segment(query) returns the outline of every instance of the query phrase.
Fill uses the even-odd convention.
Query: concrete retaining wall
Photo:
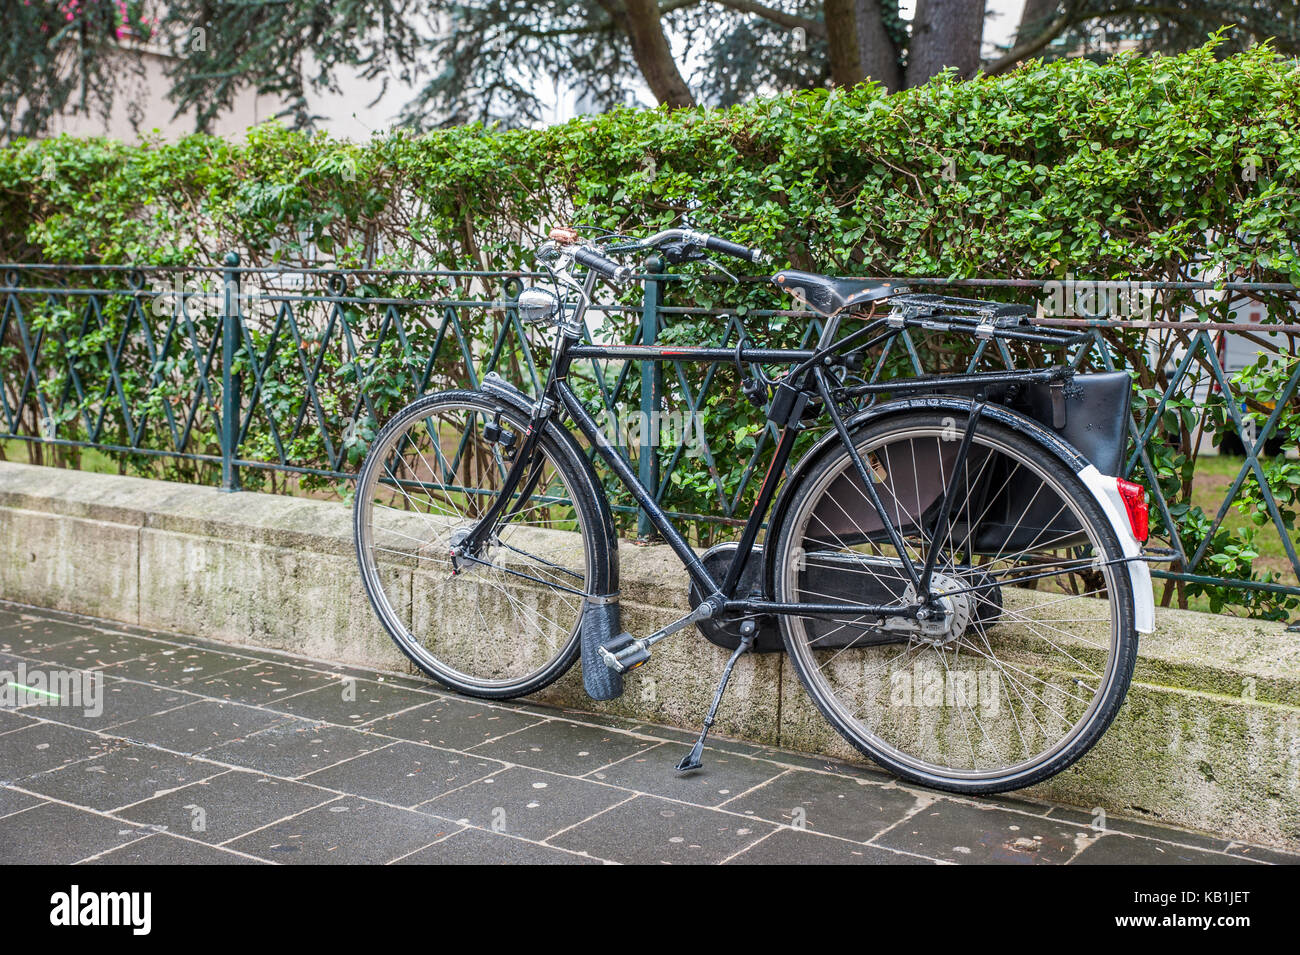
[[[405,672],[411,669],[373,617],[361,588],[351,542],[350,511],[337,504],[13,464],[0,462],[0,595],[9,600],[221,640]],[[1300,637],[1278,625],[1176,611],[1161,611],[1155,636],[1144,638],[1133,689],[1114,726],[1081,763],[1027,794],[1119,815],[1144,817],[1276,845],[1300,846]],[[658,644],[652,661],[630,678],[622,699],[595,705],[583,694],[578,667],[539,697],[550,703],[697,728],[726,654],[689,630]],[[742,660],[719,717],[718,732],[752,741],[860,760],[818,714],[781,653]],[[624,545],[621,550],[625,626],[634,633],[647,633],[685,612],[685,575],[667,548]]]

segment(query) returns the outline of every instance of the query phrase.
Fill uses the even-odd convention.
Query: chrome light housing
[[[553,262],[559,258],[561,254],[561,249],[558,242],[552,240],[548,240],[541,245],[538,250],[537,255],[538,260],[543,263],[548,263]]]
[[[553,321],[561,308],[559,298],[550,290],[533,286],[522,290],[517,301],[518,313],[523,322],[531,324],[541,324]]]

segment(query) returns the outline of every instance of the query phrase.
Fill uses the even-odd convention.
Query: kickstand
[[[730,657],[725,666],[703,725],[701,733],[691,750],[676,767],[678,773],[688,773],[702,768],[702,754],[705,742],[710,730],[714,724],[717,711],[735,664],[740,656],[751,649],[755,639],[757,627],[753,619],[742,622],[740,643]]]

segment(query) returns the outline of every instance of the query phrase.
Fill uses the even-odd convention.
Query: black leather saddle
[[[884,281],[833,277],[794,270],[782,270],[772,277],[773,284],[789,292],[815,310],[825,315],[831,315],[844,309],[855,307],[908,291],[907,286]]]

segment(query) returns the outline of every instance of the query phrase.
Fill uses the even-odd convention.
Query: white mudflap
[[[1141,545],[1134,536],[1127,518],[1127,512],[1115,477],[1104,475],[1092,464],[1078,472],[1078,476],[1092,492],[1110,521],[1120,542],[1124,557],[1135,557],[1141,554]],[[1146,562],[1139,559],[1126,561],[1133,589],[1136,630],[1142,633],[1151,633],[1154,629],[1154,600],[1151,573]]]

